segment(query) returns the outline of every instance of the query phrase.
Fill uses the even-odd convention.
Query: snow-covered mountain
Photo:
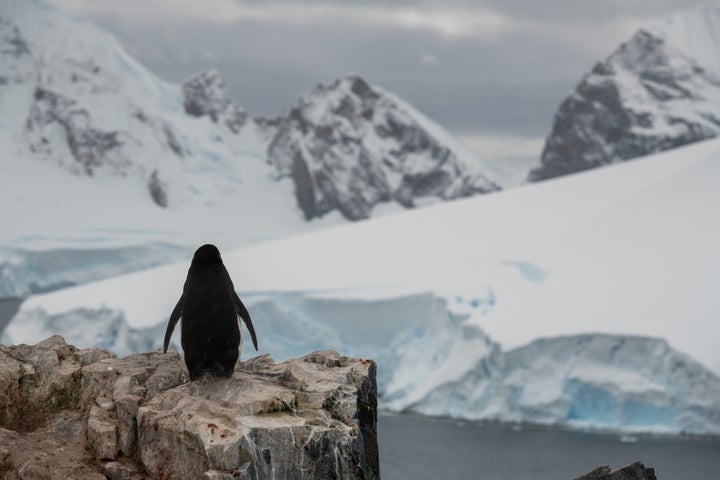
[[[178,258],[198,245],[212,241],[226,248],[332,225],[378,213],[384,213],[419,204],[429,195],[445,199],[497,189],[477,171],[482,161],[406,103],[354,76],[354,81],[375,94],[365,110],[351,111],[359,97],[339,96],[340,90],[318,88],[300,102],[301,107],[312,99],[313,117],[307,108],[297,107],[287,116],[270,121],[254,120],[230,94],[218,71],[199,72],[181,86],[165,82],[136,62],[110,34],[87,22],[70,16],[38,0],[7,0],[0,3],[0,197],[4,223],[0,236],[0,295],[22,295],[156,265]],[[292,175],[293,148],[301,150],[305,176]],[[306,128],[312,120],[313,132],[301,135],[296,131],[301,118]],[[335,114],[336,102],[349,107]],[[308,201],[318,206],[309,214]],[[375,120],[361,116],[374,111]],[[335,83],[347,86],[348,78]],[[52,279],[44,274],[52,269]]]
[[[180,174],[178,156],[183,155],[174,127],[159,108],[163,104],[170,111],[180,92],[176,88],[157,79],[131,58],[111,36],[89,24],[69,18],[38,2],[7,1],[0,8],[0,37],[3,41],[1,65],[12,73],[2,81],[3,144],[16,143],[16,155],[27,152],[58,165],[77,175],[131,177],[145,184],[149,195],[156,203],[167,205],[170,196],[171,176]]]
[[[412,207],[427,198],[451,199],[500,190],[499,186],[482,174],[477,157],[449,136],[444,130],[400,99],[357,76],[347,76],[328,86],[319,85],[300,100],[287,116],[279,120],[277,132],[269,148],[269,158],[281,174],[292,177],[298,202],[308,220],[338,209],[346,218],[353,220],[368,218],[375,204],[393,200],[406,207]]]
[[[3,227],[0,233],[0,296],[19,296],[153,266],[177,259],[197,245],[211,240],[230,247],[311,228],[295,208],[290,182],[278,182],[273,168],[264,160],[267,143],[245,120],[244,111],[231,99],[217,72],[203,72],[182,86],[162,81],[133,59],[111,35],[89,23],[70,16],[37,0],[9,0],[0,3],[0,203],[3,207]]]
[[[234,133],[238,133],[246,122],[248,117],[247,113],[230,95],[224,81],[217,70],[211,70],[198,73],[182,85],[185,112],[190,115],[198,117],[209,116],[213,122],[222,123]]]
[[[223,252],[224,261],[254,320],[261,351],[280,359],[318,348],[335,348],[344,354],[376,358],[384,408],[472,418],[632,430],[720,432],[720,353],[715,342],[720,336],[720,298],[716,294],[720,257],[715,253],[720,239],[717,180],[720,176],[720,140],[710,140],[619,165],[479,197],[435,205]],[[58,332],[79,345],[101,345],[120,353],[158,348],[166,320],[180,293],[190,255],[185,262],[29,298],[6,330],[3,342],[34,342]]]
[[[536,181],[627,160],[717,136],[720,132],[720,35],[720,7],[706,7],[677,14],[638,32],[585,76],[559,107],[541,157],[541,165],[530,173],[529,180]]]

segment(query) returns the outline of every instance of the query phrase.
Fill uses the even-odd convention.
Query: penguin
[[[249,332],[256,352],[258,348],[256,336],[250,315],[235,291],[232,281],[222,261],[219,250],[213,244],[207,244],[198,248],[194,254],[180,298],[170,316],[165,334],[163,352],[166,353],[170,339],[176,324],[181,318],[181,343],[187,368],[191,380],[195,380],[206,374],[218,377],[231,377],[239,355],[239,348],[242,338],[240,319],[244,321]]]

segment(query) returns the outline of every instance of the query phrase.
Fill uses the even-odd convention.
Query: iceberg
[[[32,294],[41,293],[153,267],[176,261],[187,255],[189,249],[178,245],[163,243],[150,243],[146,244],[111,247],[70,248],[28,249],[0,247],[0,297],[26,297]]]

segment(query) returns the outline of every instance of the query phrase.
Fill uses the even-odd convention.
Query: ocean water
[[[615,468],[639,461],[655,469],[658,480],[720,480],[720,439],[638,435],[626,436],[615,434],[578,432],[531,427],[515,428],[508,426],[482,424],[416,416],[381,414],[378,421],[381,476],[384,480],[416,480],[445,478],[460,479],[523,480],[571,480],[600,466],[607,465]]]
[[[0,335],[8,323],[17,312],[23,300],[22,298],[10,297],[0,297]]]

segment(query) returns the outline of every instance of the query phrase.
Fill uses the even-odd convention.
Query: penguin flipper
[[[250,333],[253,344],[256,351],[258,350],[258,346],[256,336],[252,322],[251,318],[246,308],[240,299],[236,292],[233,291],[234,300],[238,309],[239,314],[245,323]]]
[[[163,353],[166,353],[168,348],[169,342],[175,327],[177,323],[180,319],[182,315],[183,307],[183,301],[184,295],[181,296],[173,310],[170,316],[166,330],[164,340]]]

